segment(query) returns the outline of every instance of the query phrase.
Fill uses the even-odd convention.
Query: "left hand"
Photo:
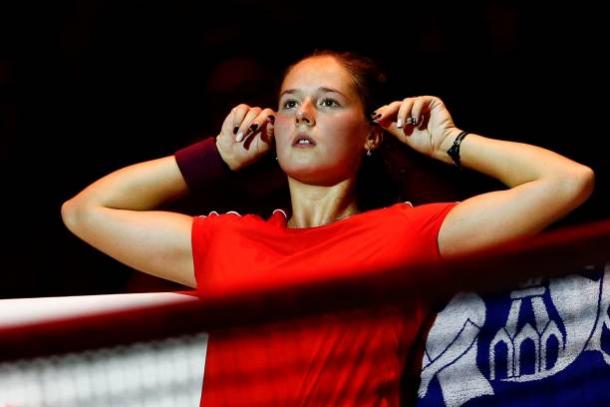
[[[456,128],[452,118],[441,99],[433,96],[421,96],[417,97],[408,97],[401,101],[396,101],[381,107],[372,114],[375,118],[375,113],[380,114],[373,121],[403,142],[422,154],[432,156],[438,151],[445,140],[453,134],[458,134],[460,130]]]

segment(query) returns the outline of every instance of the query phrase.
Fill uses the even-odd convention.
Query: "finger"
[[[245,104],[240,104],[232,109],[233,120],[232,122],[233,130],[233,134],[237,135],[240,127],[244,119],[250,108],[251,107]]]
[[[266,113],[265,121],[263,125],[265,130],[262,134],[262,138],[265,142],[270,144],[274,140],[274,136],[275,112],[271,109],[265,109]]]
[[[405,98],[401,104],[397,116],[396,127],[402,129],[405,123],[411,124],[411,120],[407,120],[411,118],[411,112],[415,99],[416,98]]]
[[[270,116],[269,118],[269,122],[267,125],[265,134],[266,136],[266,143],[267,141],[270,145],[274,144],[275,140],[274,127],[275,120],[275,116]]]
[[[273,125],[275,121],[275,113],[271,108],[266,108],[260,112],[256,118],[252,122],[250,128],[252,129],[251,134],[255,134],[260,131],[265,127],[263,126],[268,126],[269,124]]]
[[[260,108],[253,108],[251,112],[258,113],[250,122],[244,135],[243,140],[247,140],[255,135],[261,131],[266,123],[268,117],[272,109],[261,110]],[[250,113],[246,117],[247,121],[250,117]]]
[[[386,105],[382,106],[373,112],[373,121],[379,124],[383,127],[388,126],[393,119],[395,119],[397,113],[399,109],[402,102],[400,101],[396,101]]]
[[[412,116],[411,124],[414,126],[421,122],[423,118],[423,114],[425,113],[425,110],[427,102],[426,98],[422,97],[417,97],[414,103],[411,116]]]
[[[252,121],[257,117],[261,110],[260,108],[256,107],[249,109],[242,121],[237,132],[236,142],[241,142],[245,138],[250,135],[249,131],[252,131],[251,126],[257,126],[252,124]]]
[[[271,108],[266,108],[259,113],[252,121],[248,129],[244,135],[244,145],[249,139],[254,139],[255,135],[261,132],[261,139],[267,143],[271,140],[269,137],[265,137],[269,131],[269,127],[273,128],[273,124],[275,120],[274,112]]]

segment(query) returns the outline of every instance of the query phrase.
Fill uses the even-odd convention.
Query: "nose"
[[[315,125],[315,114],[312,110],[311,103],[309,102],[304,102],[300,107],[296,114],[296,125],[304,124],[310,126]]]

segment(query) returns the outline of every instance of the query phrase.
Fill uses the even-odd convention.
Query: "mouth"
[[[303,133],[302,134],[298,134],[294,139],[292,145],[295,147],[312,147],[316,145],[316,144],[313,139],[309,136]]]

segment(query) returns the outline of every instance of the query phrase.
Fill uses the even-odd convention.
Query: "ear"
[[[365,149],[369,150],[373,150],[379,148],[379,147],[383,141],[383,136],[384,130],[380,127],[376,125],[372,125],[370,128],[369,133],[366,139],[365,144]]]

